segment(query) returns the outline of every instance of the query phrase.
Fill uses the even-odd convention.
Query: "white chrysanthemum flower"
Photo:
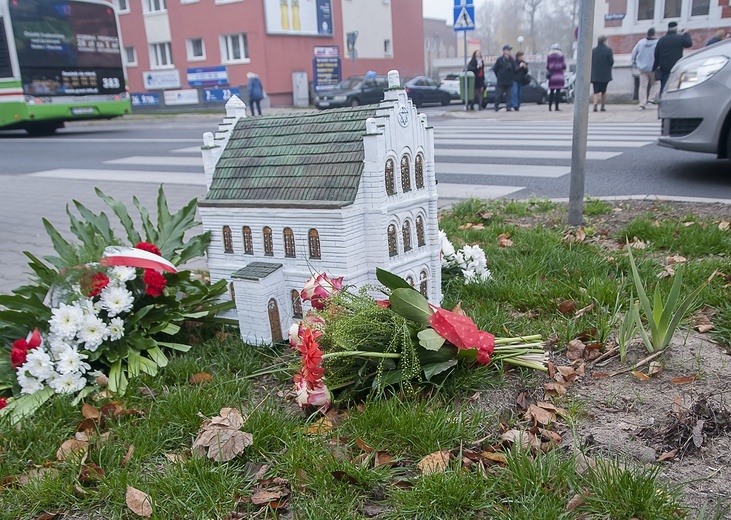
[[[52,317],[49,323],[51,334],[63,339],[71,339],[76,335],[80,323],[83,317],[83,311],[77,304],[69,305],[61,303],[59,307],[52,310]]]
[[[65,338],[51,334],[46,338],[46,345],[48,345],[48,350],[51,357],[54,361],[58,360],[60,352],[75,345],[75,341]]]
[[[109,337],[110,340],[115,341],[121,339],[124,335],[124,323],[122,319],[117,317],[111,319],[108,327]]]
[[[54,389],[56,393],[63,394],[68,394],[80,391],[86,386],[86,381],[80,372],[70,372],[68,373],[59,375],[49,382],[49,386]]]
[[[87,315],[82,321],[78,335],[79,341],[85,344],[85,348],[92,352],[96,350],[108,336],[108,329],[102,319],[92,315]]]
[[[96,315],[97,313],[94,306],[94,301],[89,298],[84,297],[79,299],[76,303],[82,310],[84,316],[92,315]]]
[[[58,360],[56,364],[56,368],[60,374],[64,375],[70,372],[75,372],[84,373],[91,368],[89,364],[82,361],[88,357],[88,356],[79,352],[76,348],[68,347],[66,349],[59,352]]]
[[[39,347],[28,351],[26,361],[21,368],[22,368],[28,372],[34,377],[42,381],[50,377],[54,371],[53,362],[47,352],[43,348]]]
[[[100,300],[102,304],[102,307],[108,311],[108,316],[113,317],[124,312],[128,312],[131,310],[134,300],[132,293],[124,287],[111,287],[107,286],[102,290]]]
[[[43,389],[44,385],[41,381],[27,374],[27,373],[23,365],[17,369],[17,380],[21,388],[21,394],[32,394]]]
[[[110,284],[116,286],[120,286],[127,282],[136,279],[136,270],[134,267],[120,266],[115,266],[107,273],[110,280]]]
[[[448,240],[447,235],[443,231],[439,230],[439,236],[441,248],[442,256],[442,261],[447,260],[455,254],[455,249],[452,243]]]

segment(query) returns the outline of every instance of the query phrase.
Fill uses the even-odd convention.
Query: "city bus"
[[[23,129],[32,135],[48,135],[53,133],[67,121],[114,118],[131,112],[130,97],[126,87],[117,16],[113,4],[100,0],[0,0],[0,130]]]

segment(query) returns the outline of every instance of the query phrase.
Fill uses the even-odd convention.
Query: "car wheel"
[[[26,132],[27,132],[29,136],[39,137],[42,136],[50,136],[55,134],[58,128],[63,127],[56,124],[39,124],[26,128]]]
[[[542,105],[546,103],[547,101],[547,97],[546,93],[543,93],[539,99],[537,103],[537,104]]]
[[[441,104],[443,106],[447,106],[451,104],[451,97],[447,96],[442,99]]]
[[[423,102],[420,96],[416,96],[412,98],[413,103],[415,107],[420,108],[423,104]]]
[[[352,107],[356,107],[360,106],[360,103],[358,99],[356,98],[355,98],[351,100],[350,106]]]

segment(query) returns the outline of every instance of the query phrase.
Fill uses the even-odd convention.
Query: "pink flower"
[[[430,326],[441,336],[454,345],[459,349],[477,349],[477,362],[484,364],[489,363],[491,355],[494,349],[494,336],[487,332],[479,330],[472,320],[469,317],[446,310],[439,307],[435,307],[435,311],[429,319]]]
[[[291,348],[299,348],[299,342],[300,344],[299,336],[299,332],[301,324],[298,322],[294,322],[291,326],[288,333],[289,341]]]
[[[322,411],[326,410],[329,406],[331,401],[331,396],[329,390],[321,380],[315,385],[309,385],[304,379],[295,377],[295,388],[297,395],[297,402],[301,409],[310,406],[318,407]]]
[[[8,402],[7,403],[7,398],[0,398],[0,410],[1,410],[7,406]]]
[[[303,301],[310,301],[313,308],[320,310],[324,308],[326,300],[344,288],[342,284],[343,277],[330,279],[325,273],[322,273],[309,279],[302,290],[300,296]]]

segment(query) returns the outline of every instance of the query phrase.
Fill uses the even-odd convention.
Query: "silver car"
[[[679,60],[673,68],[661,97],[658,115],[662,122],[662,135],[659,139],[659,144],[677,149],[715,154],[720,158],[728,158],[731,154],[731,63],[731,40],[727,40],[702,49]]]

